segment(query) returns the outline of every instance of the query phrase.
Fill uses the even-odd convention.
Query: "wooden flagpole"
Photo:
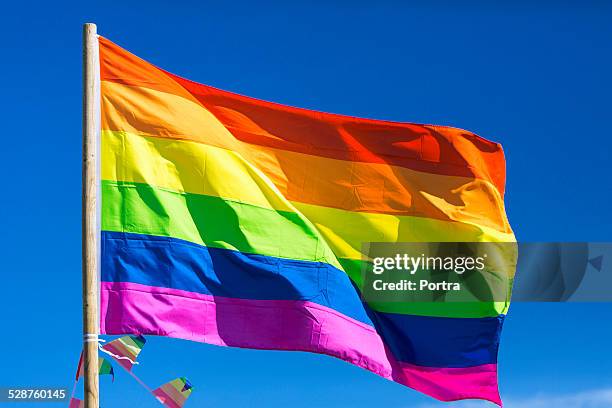
[[[98,273],[98,252],[97,195],[98,191],[97,152],[97,135],[100,128],[98,106],[99,100],[98,89],[99,77],[97,43],[97,30],[95,24],[88,23],[83,26],[83,150],[82,177],[82,286],[83,308],[83,352],[84,374],[84,400],[85,408],[99,408],[98,337],[99,332]]]

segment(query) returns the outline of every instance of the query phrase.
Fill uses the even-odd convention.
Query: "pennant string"
[[[125,360],[129,361],[132,365],[136,365],[140,363],[135,361],[126,356],[120,356],[113,353],[105,349],[100,345],[99,345],[98,349],[104,353],[105,353],[118,360]]]

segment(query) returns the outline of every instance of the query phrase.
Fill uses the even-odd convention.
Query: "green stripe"
[[[463,302],[458,301],[438,302],[427,302],[423,301],[411,302],[404,302],[391,301],[387,302],[368,302],[368,305],[374,310],[381,312],[414,315],[440,317],[472,318],[485,317],[493,317],[506,313],[510,302],[475,301]],[[366,261],[340,258],[339,261],[345,271],[351,278],[358,288],[362,288],[363,284],[364,268],[371,267],[371,263]]]
[[[102,185],[102,230],[172,237],[211,247],[231,249],[246,253],[327,263],[345,271],[358,287],[362,286],[362,268],[365,261],[350,259],[336,259],[327,245],[314,226],[300,214],[275,210],[211,196],[173,192],[143,184],[103,180]],[[374,310],[386,312],[427,316],[456,317],[475,317],[496,316],[504,311],[504,304],[491,302],[407,303],[369,303]]]
[[[104,358],[100,357],[99,364],[99,375],[113,375],[114,377],[114,372],[111,364]]]
[[[145,343],[138,339],[138,337],[134,336],[129,336],[129,339],[133,342],[135,346],[141,349],[142,349]]]
[[[320,262],[324,262],[342,269],[329,247],[313,225],[300,214],[275,210],[211,196],[172,192],[140,183],[130,183],[102,180],[102,230],[172,237],[211,247],[224,248],[249,253],[285,258]]]
[[[374,310],[381,312],[411,315],[438,317],[469,318],[490,317],[495,317],[501,314],[506,314],[509,303],[503,302],[488,302],[484,301],[462,302],[417,302],[409,303],[397,302],[377,303],[369,302],[368,305]]]

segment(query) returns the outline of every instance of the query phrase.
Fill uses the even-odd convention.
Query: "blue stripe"
[[[436,367],[469,367],[484,364],[496,364],[499,342],[504,316],[481,318],[454,318],[419,316],[375,312],[376,329],[382,336],[389,349],[398,360],[421,366]]]
[[[226,249],[207,247],[174,238],[102,231],[102,282],[129,282],[158,287],[164,287],[223,297],[262,300],[299,300],[313,302],[333,309],[349,317],[375,327],[397,360],[417,365],[431,367],[465,367],[496,363],[498,346],[503,317],[485,318],[451,318],[418,316],[375,312],[362,302],[358,291],[344,272],[325,263],[321,263],[248,254]]]
[[[305,261],[242,253],[237,251],[203,246],[174,238],[102,231],[102,281],[115,282],[129,282],[152,286],[170,288],[223,297],[260,300],[297,300],[313,302],[336,310],[345,315],[367,324],[373,325],[364,308],[357,291],[346,274],[342,271],[325,263]]]

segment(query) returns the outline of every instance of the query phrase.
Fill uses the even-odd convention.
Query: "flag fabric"
[[[102,346],[103,351],[107,351],[116,361],[130,372],[136,361],[138,356],[147,340],[141,335],[131,335],[129,336],[124,336],[114,340]]]
[[[99,375],[112,375],[112,381],[114,382],[115,377],[114,376],[114,370],[112,366],[109,361],[104,358],[100,357],[98,358],[99,364]],[[83,354],[82,352],[79,361],[75,380],[78,381],[84,374]]]
[[[169,408],[182,408],[186,400],[190,395],[192,391],[192,386],[186,378],[180,377],[169,382],[152,391],[153,393],[163,405]]]
[[[112,366],[109,361],[103,358],[101,360],[100,358],[99,369],[99,374],[102,375],[110,375],[112,376],[112,380],[114,383],[114,370]]]
[[[83,401],[79,399],[74,397],[70,399],[68,408],[84,408],[84,401]]]
[[[101,299],[101,331],[106,334],[143,333],[191,340],[219,345],[263,349],[311,351],[336,357],[444,401],[479,397],[500,404],[497,382],[497,353],[502,324],[510,301],[501,302],[380,305],[362,302],[360,292],[363,242],[515,241],[504,210],[505,159],[500,145],[463,130],[448,127],[370,120],[300,109],[250,98],[186,80],[149,64],[106,39],[100,37],[102,242]]]

